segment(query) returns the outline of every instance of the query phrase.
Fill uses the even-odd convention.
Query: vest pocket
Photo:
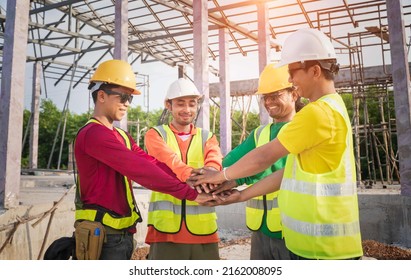
[[[212,221],[217,220],[217,216],[215,212],[207,214],[198,214],[198,217],[200,221]]]

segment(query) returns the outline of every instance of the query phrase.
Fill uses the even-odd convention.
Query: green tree
[[[154,110],[150,112],[145,111],[144,112],[140,105],[134,108],[130,108],[127,115],[128,123],[128,131],[139,145],[140,147],[144,148],[144,136],[146,131],[150,128],[157,125],[163,110],[161,109]]]
[[[52,159],[50,163],[50,168],[57,168],[60,149],[60,145],[62,137],[64,117],[62,113],[51,100],[43,99],[40,106],[39,123],[38,161],[38,168],[47,168],[51,152],[52,154]],[[67,111],[67,116],[66,127],[61,158],[60,168],[63,169],[67,167],[69,145],[73,140],[79,128],[85,124],[90,113],[85,113],[81,115],[74,115]],[[29,135],[27,137],[23,147],[22,158],[22,168],[28,168],[29,146]],[[27,109],[24,112],[24,122],[23,129],[26,131],[29,121],[31,113]],[[57,134],[59,123],[60,125],[59,133]],[[54,144],[54,151],[53,148],[53,142]]]
[[[30,111],[25,109],[23,113],[23,140],[25,140],[25,142],[23,141],[22,151],[21,164],[22,168],[28,168],[29,164],[29,145],[24,144],[29,142],[29,137],[28,124],[30,121],[31,114]]]

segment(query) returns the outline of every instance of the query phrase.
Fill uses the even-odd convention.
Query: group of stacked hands
[[[218,184],[210,183],[208,178],[217,176],[219,172],[211,168],[204,167],[204,168],[193,169],[190,177],[187,181],[188,184],[196,189],[200,193],[205,193],[209,194],[208,199],[209,200],[199,203],[204,206],[210,206],[225,205],[233,203],[238,202],[240,193],[238,190],[233,189],[236,185],[231,183],[231,180],[227,177],[226,173],[226,169],[223,170],[224,181]]]

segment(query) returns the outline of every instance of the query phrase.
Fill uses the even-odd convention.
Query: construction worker
[[[113,122],[122,120],[134,96],[141,93],[136,89],[136,79],[131,67],[128,63],[120,60],[109,60],[100,64],[91,79],[89,86],[95,106],[93,116],[79,131],[76,137],[74,150],[78,171],[78,176],[76,196],[76,243],[82,242],[83,258],[87,260],[96,248],[87,248],[92,243],[86,228],[79,228],[83,221],[92,221],[97,227],[102,224],[102,230],[107,234],[98,254],[94,254],[100,259],[130,259],[133,252],[133,235],[136,231],[135,225],[142,220],[133,195],[132,180],[152,190],[164,192],[179,198],[199,202],[204,201],[207,195],[198,193],[193,188],[177,179],[168,167],[147,154],[138,146],[127,132],[113,126]],[[100,228],[90,234],[100,237],[102,233]],[[77,242],[82,235],[86,240]]]
[[[334,77],[338,72],[339,67],[337,63],[335,51],[328,37],[317,29],[301,29],[290,35],[285,41],[279,65],[288,65],[289,79],[297,89],[300,96],[307,98],[310,102],[281,130],[276,139],[250,152],[233,165],[219,173],[200,169],[195,171],[197,175],[192,178],[197,184],[206,183],[218,184],[228,179],[245,177],[262,171],[280,158],[288,154],[286,165],[283,170],[274,172],[257,183],[241,192],[233,191],[224,203],[235,201],[245,201],[255,196],[271,192],[281,187],[278,199],[284,236],[287,248],[292,252],[292,259],[357,259],[363,255],[359,222],[359,214],[356,187],[356,177],[350,120],[343,99],[335,92]]]
[[[147,131],[145,138],[145,146],[148,153],[166,164],[176,175],[181,181],[185,181],[190,177],[192,169],[202,167],[213,170],[221,170],[222,155],[215,135],[208,131],[195,126],[192,122],[195,120],[202,96],[192,82],[188,79],[180,78],[170,85],[165,98],[165,107],[171,114],[172,118],[171,123],[154,127]],[[173,259],[186,260],[219,259],[217,224],[217,218],[214,207],[201,206],[197,203],[179,199],[157,192],[153,192],[151,197],[148,214],[148,230],[145,243],[150,244],[149,259],[154,260],[168,260]]]
[[[223,167],[227,167],[232,165],[250,151],[269,142],[275,138],[282,127],[291,120],[297,111],[304,105],[288,80],[288,69],[286,65],[276,69],[275,64],[268,64],[260,75],[258,89],[256,94],[261,94],[263,99],[265,108],[274,122],[266,125],[261,125],[251,132],[247,139],[225,156],[223,160]],[[276,260],[280,259],[285,260],[290,259],[290,254],[286,247],[282,235],[280,219],[280,214],[277,201],[278,191],[265,195],[256,197],[247,201],[246,206],[246,225],[252,231],[250,259],[255,260]],[[287,157],[283,157],[275,162],[268,168],[261,173],[253,176],[229,181],[225,184],[227,189],[245,184],[252,185],[266,176],[277,170],[284,168]]]

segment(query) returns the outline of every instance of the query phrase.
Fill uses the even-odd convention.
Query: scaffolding
[[[391,67],[387,58],[390,54],[386,5],[384,1],[375,1],[361,2],[348,5],[343,1],[345,5],[316,10],[305,14],[308,22],[312,28],[319,28],[329,36],[331,40],[340,45],[336,49],[340,58],[345,58],[346,62],[342,67],[335,83],[338,93],[343,95],[352,120],[354,147],[358,185],[369,188],[376,184],[384,186],[398,184],[400,179],[396,124],[393,85]],[[256,84],[254,80],[254,89],[239,90],[245,85],[240,82],[232,86],[231,94],[233,103],[236,99],[238,104],[245,104],[245,99],[256,92]],[[365,23],[370,24],[359,31],[342,34],[338,33],[340,26],[351,25],[354,30],[358,30],[358,26]],[[382,62],[377,66],[365,66],[364,57],[368,55],[373,48],[374,60]],[[243,120],[249,112],[243,105]],[[276,26],[277,31],[287,26]],[[315,14],[316,21],[308,19],[313,18],[312,14]],[[409,52],[411,40],[411,36],[407,48]],[[243,132],[247,129],[242,126]],[[409,9],[407,4],[404,8]],[[411,29],[411,25],[406,27]],[[214,92],[214,97],[218,97]]]

